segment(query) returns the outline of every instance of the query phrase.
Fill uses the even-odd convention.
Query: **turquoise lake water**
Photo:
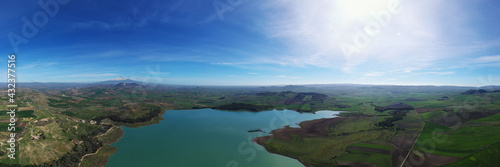
[[[252,138],[265,135],[272,130],[288,125],[298,127],[298,123],[309,120],[334,117],[340,112],[332,111],[319,111],[315,114],[309,113],[300,113],[289,110],[279,110],[258,112],[230,111],[222,111],[210,109],[201,109],[197,110],[169,110],[162,116],[166,119],[157,124],[138,128],[131,128],[123,127],[125,134],[120,140],[112,145],[118,148],[117,152],[110,157],[107,167],[238,167],[304,167],[299,161],[283,156],[269,153],[261,146],[251,142]],[[247,131],[255,129],[262,129],[267,133]]]

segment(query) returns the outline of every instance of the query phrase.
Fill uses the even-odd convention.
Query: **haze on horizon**
[[[3,13],[0,18],[3,25],[0,32],[5,35],[0,41],[0,48],[6,54],[17,52],[17,68],[18,82],[96,82],[121,77],[147,82],[184,85],[282,85],[350,83],[357,84],[490,86],[500,84],[500,31],[498,31],[500,14],[500,2],[491,0],[450,2],[442,0],[411,1],[407,0],[319,0],[314,2],[279,0],[270,2],[262,0],[248,1],[235,1],[217,0],[213,1],[197,0],[149,1],[113,0],[105,2],[90,0],[86,1],[70,1],[66,4],[58,4],[57,12],[47,13],[44,8],[33,1],[7,1],[0,8]],[[27,24],[33,24],[33,16],[41,12],[47,16],[46,24],[31,25],[36,31],[23,31]],[[13,40],[23,41],[13,45]],[[1,60],[6,64],[7,58]]]

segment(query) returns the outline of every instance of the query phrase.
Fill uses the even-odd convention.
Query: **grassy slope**
[[[362,143],[357,143],[350,146],[362,147],[369,148],[373,148],[380,149],[388,150],[392,150],[392,148],[390,146],[378,144]]]
[[[497,115],[492,116],[479,119],[473,121],[476,122],[499,122],[500,120],[500,114],[495,114]]]
[[[115,153],[117,150],[117,148],[112,146],[106,145],[99,149],[99,151],[95,154],[86,156],[81,162],[80,165],[82,167],[104,167],[108,160],[108,157]]]
[[[416,149],[425,152],[440,155],[456,157],[466,157],[453,165],[468,164],[478,164],[476,166],[481,163],[485,164],[499,162],[492,158],[499,155],[490,155],[484,158],[485,154],[481,154],[477,153],[470,157],[468,156],[500,140],[500,126],[493,126],[498,124],[500,120],[500,114],[474,120],[463,119],[459,120],[454,120],[452,115],[463,115],[466,119],[469,112],[493,111],[500,109],[500,103],[495,98],[500,94],[496,93],[492,93],[479,96],[473,95],[462,95],[452,96],[453,99],[449,102],[444,102],[440,105],[432,105],[439,108],[450,107],[456,109],[450,113],[439,110],[419,114],[425,119],[430,120],[439,120],[443,121],[442,117],[448,115],[448,120],[455,121],[452,127],[447,127],[430,122],[426,122],[425,127],[417,142]],[[473,161],[481,158],[482,161]]]
[[[343,121],[330,127],[324,129],[329,132],[329,137],[323,138],[312,138],[297,136],[293,136],[291,140],[283,140],[275,138],[265,146],[272,152],[276,152],[280,154],[298,158],[302,162],[309,165],[320,166],[327,166],[336,165],[336,157],[342,157],[347,156],[343,160],[378,163],[378,161],[371,161],[377,158],[368,160],[357,152],[352,154],[345,152],[347,146],[357,143],[363,142],[367,142],[376,140],[387,141],[390,137],[394,135],[394,132],[389,130],[376,130],[379,128],[374,125],[374,118],[348,119]],[[390,159],[390,155],[383,155],[383,157]],[[379,145],[377,147],[387,148],[387,146]],[[343,133],[345,135],[339,135]]]
[[[499,164],[500,164],[500,143],[496,143],[483,150],[465,158],[453,163],[446,165],[446,167],[454,167],[473,166],[495,166]]]
[[[380,167],[391,166],[391,155],[377,153],[360,151],[348,150],[346,150],[348,154],[344,156],[338,158],[337,161],[359,162],[364,162],[372,164]]]
[[[352,88],[331,90],[327,89],[321,89],[299,88],[291,91],[304,92],[314,92],[328,94],[331,98],[327,98],[321,103],[312,101],[312,96],[304,96],[302,104],[280,104],[284,99],[277,96],[255,96],[251,92],[276,91],[274,92],[288,91],[289,89],[276,88],[259,90],[215,89],[200,88],[180,89],[148,90],[113,89],[107,92],[103,89],[97,88],[88,88],[80,89],[78,94],[73,94],[68,90],[48,90],[50,94],[34,91],[38,93],[34,98],[27,95],[34,96],[32,92],[22,93],[18,96],[27,98],[19,100],[23,106],[36,107],[34,114],[36,118],[27,122],[48,118],[52,119],[57,118],[65,119],[70,117],[64,111],[76,114],[72,116],[87,120],[94,117],[110,114],[114,111],[114,107],[126,104],[141,103],[161,103],[172,109],[189,109],[195,107],[208,107],[238,102],[260,105],[272,104],[279,109],[300,109],[304,111],[325,109],[347,111],[352,111],[369,115],[379,115],[375,119],[354,121],[340,125],[336,128],[328,128],[332,135],[341,132],[352,133],[344,137],[331,136],[326,138],[302,138],[297,136],[291,141],[276,141],[275,149],[284,149],[299,156],[304,156],[312,163],[332,163],[331,158],[336,156],[340,159],[362,162],[369,161],[375,165],[381,162],[369,160],[371,158],[363,157],[366,153],[352,152],[345,152],[345,148],[350,145],[370,148],[375,147],[388,147],[387,142],[395,132],[391,130],[373,130],[373,124],[381,121],[388,117],[373,110],[374,105],[383,106],[398,102],[403,102],[418,108],[452,108],[456,110],[468,110],[472,108],[495,110],[500,109],[499,93],[493,93],[486,96],[460,95],[458,91],[450,91],[420,90],[412,88],[396,88]],[[491,126],[479,126],[465,123],[456,130],[446,130],[442,135],[427,131],[421,135],[418,149],[437,154],[444,154],[449,155],[453,152],[459,152],[455,156],[464,156],[494,142],[493,139],[500,136],[490,133],[500,131]],[[54,136],[61,136],[61,139],[67,138],[78,139],[73,133],[85,133],[93,128],[81,128],[77,131],[65,132],[56,129],[45,132],[50,137],[47,141],[54,141]],[[421,114],[422,118],[431,121],[441,116],[445,113],[442,109]],[[397,124],[402,126],[415,124],[415,115],[410,114]],[[498,121],[498,115],[476,120],[475,122],[493,123]],[[426,139],[433,141],[438,138],[444,141],[435,144],[435,149],[425,149],[430,147],[425,143]],[[56,152],[65,150],[61,147],[48,153],[51,159],[61,156]],[[30,162],[38,162],[36,154],[46,156],[42,152],[38,152],[25,161]],[[61,124],[61,129],[70,130],[76,124],[70,123]],[[484,134],[492,136],[478,142],[480,134]],[[140,117],[142,113],[130,113],[129,116]],[[444,96],[450,96],[449,100],[444,101],[438,100]],[[34,147],[46,141],[31,142]],[[404,101],[409,98],[419,99],[424,101]],[[430,124],[427,129],[434,130],[434,125]],[[28,130],[41,127],[27,126]],[[340,108],[339,105],[350,106],[346,108]],[[25,140],[30,137],[25,132]],[[52,104],[49,98],[56,100]],[[297,148],[288,147],[296,144]],[[33,150],[25,152],[33,154]],[[363,132],[358,130],[370,130]],[[27,142],[20,145],[31,143]]]

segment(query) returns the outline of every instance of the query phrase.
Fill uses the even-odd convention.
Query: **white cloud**
[[[375,76],[381,76],[385,74],[385,72],[372,72],[364,74],[364,76],[374,77]]]
[[[280,75],[273,78],[280,78],[295,79],[301,79],[302,77],[287,76],[285,75]]]
[[[493,56],[486,56],[480,57],[473,59],[473,62],[478,63],[488,63],[499,62],[500,60],[500,55],[497,55]]]
[[[247,74],[254,75],[258,75],[260,73],[256,73],[250,72]]]
[[[426,72],[426,74],[431,74],[444,75],[448,75],[455,74],[455,72],[453,71],[445,71],[443,72]]]
[[[155,67],[154,71],[152,67],[151,69],[151,66],[147,65],[145,69],[146,69],[148,74],[153,75],[168,75],[171,73],[167,72],[161,72],[160,67],[161,66],[157,64]]]
[[[110,58],[123,56],[127,54],[127,52],[122,50],[114,50],[110,51],[100,52],[95,52],[78,55],[71,56],[73,57],[82,59],[97,58]],[[130,54],[129,52],[128,54]]]
[[[112,73],[98,73],[94,74],[89,73],[85,74],[75,74],[63,76],[60,77],[76,77],[74,78],[79,77],[99,77],[114,76],[118,76],[118,74]]]
[[[472,53],[486,49],[500,46],[499,42],[481,41],[477,33],[469,33],[475,31],[468,21],[472,20],[467,8],[468,2],[453,4],[442,1],[413,1],[401,0],[401,13],[391,14],[391,19],[386,26],[380,26],[380,35],[368,38],[369,42],[366,46],[358,47],[359,51],[349,56],[344,56],[340,44],[345,43],[356,46],[354,40],[360,32],[364,31],[365,26],[372,22],[380,24],[374,17],[367,13],[371,11],[379,12],[388,8],[384,5],[372,8],[364,9],[363,4],[358,4],[361,10],[368,10],[356,17],[348,17],[343,13],[337,1],[323,0],[318,0],[313,3],[304,1],[278,0],[262,4],[260,8],[268,17],[264,19],[260,18],[255,20],[258,29],[269,38],[282,41],[286,46],[289,54],[273,57],[276,62],[294,66],[315,66],[340,69],[347,73],[355,72],[368,73],[372,69],[385,72],[399,72],[404,71],[408,73],[434,68],[445,68],[451,64],[442,62],[456,61],[464,58]],[[447,12],[442,12],[443,8],[447,8]],[[389,1],[380,0],[381,4]],[[496,56],[488,58],[492,59],[497,60]]]
[[[123,10],[118,17],[111,18],[107,17],[102,17],[97,20],[74,22],[71,25],[76,29],[96,29],[111,30],[132,27],[138,28],[148,26],[149,24],[158,20],[161,22],[167,21],[169,20],[164,20],[163,21],[164,17],[157,14],[160,9],[161,5],[151,6],[148,7],[147,10],[140,10],[139,4],[134,4],[127,10]],[[165,10],[163,7],[161,10]]]

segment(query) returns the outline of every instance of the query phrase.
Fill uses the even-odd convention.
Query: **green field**
[[[325,126],[322,131],[326,137],[311,137],[294,134],[289,135],[290,140],[276,138],[264,146],[270,151],[299,159],[305,164],[317,166],[335,166],[339,162],[356,162],[373,164],[379,166],[390,166],[394,160],[390,157],[398,151],[395,146],[411,147],[417,135],[421,132],[413,149],[427,153],[445,156],[465,158],[451,165],[475,164],[484,161],[484,165],[498,163],[494,160],[498,155],[498,144],[492,145],[500,140],[500,92],[491,92],[480,94],[462,94],[472,88],[462,87],[408,86],[382,86],[350,85],[310,86],[231,87],[171,86],[122,86],[116,85],[94,86],[75,88],[27,88],[19,90],[19,105],[27,107],[16,114],[20,118],[24,118],[15,130],[23,132],[20,151],[23,155],[20,162],[26,165],[43,165],[54,164],[74,166],[79,164],[74,158],[93,153],[101,148],[98,153],[85,159],[82,165],[104,165],[108,156],[112,154],[115,150],[107,145],[117,140],[123,133],[115,127],[123,126],[136,127],[158,123],[163,110],[175,110],[209,108],[224,108],[228,110],[241,110],[258,112],[262,110],[287,109],[302,112],[313,112],[322,110],[349,111],[341,112],[340,116],[348,119]],[[384,111],[378,109],[401,103],[408,105],[415,109],[401,110],[388,108]],[[391,151],[391,155],[373,152],[347,149],[351,148],[364,150],[377,149]],[[1,107],[0,118],[8,119],[5,107]],[[5,121],[0,124],[0,129],[4,129],[8,126]],[[400,141],[410,141],[406,146]],[[3,163],[8,163],[5,158],[0,158]],[[5,131],[0,137],[7,138]],[[102,135],[110,128],[109,134]],[[49,147],[54,149],[43,149]]]
[[[500,121],[500,114],[496,114],[496,115],[488,117],[475,120],[473,121],[478,122],[489,122]]]
[[[377,153],[358,151],[351,150],[347,150],[345,151],[349,154],[337,158],[337,161],[357,162],[365,162],[378,166],[382,167],[387,166],[391,166],[391,157],[390,155]]]
[[[448,165],[445,166],[448,167],[453,167],[474,166],[497,166],[500,162],[500,143],[497,143],[492,145],[487,148],[476,153],[466,157],[456,162],[454,162]]]
[[[356,153],[350,153],[346,152],[346,147],[350,145],[356,144],[357,146],[371,148],[378,148],[390,150],[389,143],[385,142],[385,145],[368,144],[362,142],[378,141],[386,141],[394,135],[395,131],[381,129],[373,124],[377,121],[376,117],[368,117],[370,118],[350,119],[344,120],[334,125],[325,128],[329,135],[329,137],[323,138],[312,138],[293,135],[291,140],[285,140],[274,138],[271,142],[266,144],[266,148],[273,152],[293,157],[296,157],[306,164],[313,165],[336,165],[336,157],[345,157],[344,160],[360,162],[366,162],[362,154]],[[386,161],[388,156],[390,165],[390,155],[386,155],[374,153],[373,160],[382,157],[386,159],[379,161]]]
[[[417,141],[416,148],[418,150],[434,154],[447,156],[458,157],[464,157],[490,144],[497,142],[500,138],[500,126],[481,126],[473,127],[465,125],[461,126],[455,130],[439,125],[430,122],[426,122],[425,128]]]
[[[392,147],[385,145],[374,144],[364,143],[357,143],[350,146],[362,147],[369,148],[371,148],[382,149],[391,151],[392,149]]]

